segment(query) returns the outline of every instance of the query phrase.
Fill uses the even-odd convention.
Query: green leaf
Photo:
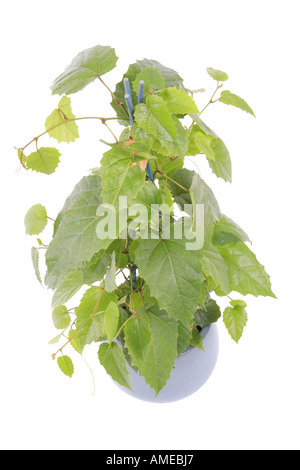
[[[229,288],[228,268],[223,258],[220,254],[217,248],[209,243],[205,242],[204,247],[200,250],[201,256],[201,265],[202,271],[207,279],[212,282],[214,286],[220,287],[223,292],[228,292]]]
[[[182,115],[194,113],[200,113],[194,101],[184,90],[180,90],[174,86],[170,88],[166,88],[159,94],[167,103],[168,108],[171,113],[176,114],[182,114]]]
[[[104,318],[105,312],[111,302],[117,302],[117,296],[113,293],[108,293],[101,288],[97,287],[92,287],[84,294],[79,307],[74,310],[77,318],[76,329],[78,334],[78,338],[82,348],[86,345],[99,340],[100,337],[105,337]]]
[[[216,175],[218,177],[222,178],[226,182],[232,182],[232,167],[230,155],[228,150],[224,142],[220,139],[213,139],[210,145],[215,156],[214,160],[212,159],[208,159],[209,166]]]
[[[70,329],[68,335],[68,339],[70,340],[70,344],[76,352],[82,355],[83,351],[83,348],[78,337],[78,334],[76,330],[72,329]]]
[[[53,93],[61,95],[64,94],[68,95],[80,91],[97,78],[105,74],[115,68],[118,58],[115,53],[115,50],[108,46],[97,46],[86,50],[77,55],[66,69],[54,82],[51,88]]]
[[[75,139],[79,137],[78,127],[76,122],[72,120],[76,118],[72,111],[70,98],[64,96],[59,103],[57,109],[53,111],[51,115],[47,119],[45,123],[45,127],[48,132],[49,136],[55,138],[59,142],[75,142]]]
[[[198,146],[197,148],[194,140],[194,136],[199,132],[205,135],[207,139],[206,144],[206,148],[209,142],[210,149],[207,148],[205,154],[208,158],[208,162],[212,170],[218,177],[222,178],[226,182],[232,182],[232,166],[229,152],[226,146],[222,140],[195,114],[190,114],[191,117],[196,124],[193,128],[190,136],[192,143],[190,141],[189,150],[190,155],[197,155]],[[214,153],[214,158],[211,158],[212,156],[209,149]]]
[[[175,172],[172,176],[173,182],[169,182],[169,186],[176,202],[179,206],[181,210],[184,210],[193,216],[193,211],[191,211],[189,207],[185,207],[185,205],[189,205],[195,207],[196,204],[204,204],[204,230],[205,238],[209,241],[213,232],[214,226],[221,216],[219,205],[212,191],[206,183],[201,178],[197,173],[186,169],[182,169]]]
[[[31,235],[38,235],[43,232],[48,222],[47,213],[46,208],[39,204],[33,206],[27,213],[24,221],[26,234]]]
[[[234,301],[230,303],[233,307],[229,307],[225,309],[223,316],[224,323],[232,339],[237,343],[238,343],[242,336],[243,332],[248,320],[247,312],[246,312],[245,308],[247,305],[242,301]]]
[[[197,327],[193,327],[191,340],[190,345],[196,348],[200,349],[204,351],[202,336]]]
[[[201,153],[204,153],[208,159],[215,160],[215,155],[211,145],[212,138],[201,132],[199,132],[195,131],[197,127],[198,126],[195,126],[190,135],[189,151],[188,152],[189,155],[197,155]]]
[[[37,248],[33,247],[32,246],[31,255],[32,261],[36,276],[41,285],[42,285],[42,281],[39,266],[39,252]]]
[[[128,78],[132,84],[140,72],[146,68],[153,67],[157,68],[162,76],[165,80],[165,87],[172,87],[174,86],[179,87],[183,86],[183,81],[176,71],[173,70],[164,66],[157,61],[144,59],[134,64],[130,65],[128,70],[121,81],[116,85],[116,89],[114,95],[116,99],[112,100],[112,106],[120,119],[120,124],[128,126],[129,117],[127,108],[124,104],[124,98],[125,92],[123,80],[124,78]],[[136,106],[138,101],[137,93],[132,88],[132,97],[133,105]]]
[[[195,316],[195,321],[196,325],[202,328],[205,326],[208,326],[212,324],[217,322],[221,316],[221,312],[220,308],[214,299],[209,299],[205,304],[205,306],[198,309],[197,310]]]
[[[271,288],[270,278],[263,266],[258,261],[254,253],[242,242],[236,243],[238,244],[217,248],[227,264],[229,276],[229,292],[225,292],[225,294],[234,291],[241,293],[242,295],[246,295],[250,294],[256,296],[268,296],[276,298]]]
[[[125,345],[129,352],[131,358],[132,364],[138,368],[141,375],[145,377],[145,381],[158,394],[165,386],[170,377],[171,372],[174,366],[174,362],[177,355],[177,341],[178,331],[177,322],[169,317],[165,312],[154,306],[147,311],[143,306],[137,311],[138,316],[133,316],[127,323],[125,327]]]
[[[250,242],[248,235],[232,220],[223,214],[219,222],[215,226],[212,241],[215,246],[222,246],[231,245],[236,243],[240,241]]]
[[[183,80],[176,71],[165,66],[154,60],[143,59],[143,60],[136,61],[138,66],[141,70],[142,69],[150,67],[155,67],[158,69],[165,80],[165,87],[181,87],[183,84]]]
[[[191,251],[186,249],[186,241],[184,238],[179,240],[173,238],[171,233],[171,239],[147,240],[141,239],[135,253],[135,261],[139,268],[139,272],[141,276],[149,285],[152,294],[157,300],[161,308],[167,311],[169,316],[178,320],[187,325],[191,324],[197,305],[203,280],[203,275],[201,272],[201,262],[200,253],[196,251]]]
[[[116,205],[120,196],[126,196],[128,199],[128,204],[130,204],[136,193],[145,183],[146,170],[146,164],[141,164],[141,162],[146,162],[148,158],[148,147],[141,143],[138,143],[127,146],[120,144],[115,145],[107,152],[103,156],[101,162],[101,168],[100,172],[102,181],[102,198],[104,204]]]
[[[67,302],[79,291],[84,284],[92,284],[97,281],[101,281],[103,278],[110,260],[110,256],[105,254],[102,251],[94,256],[91,261],[82,263],[81,269],[79,269],[67,275],[59,284],[52,298],[52,309]]]
[[[198,174],[194,173],[193,180],[190,189],[191,198],[193,206],[202,204],[204,207],[204,234],[206,239],[209,241],[213,233],[215,223],[220,219],[221,215],[220,208],[218,203],[212,191],[206,183],[201,178]],[[175,174],[175,178],[176,178],[179,172]]]
[[[46,256],[46,262],[48,269],[46,277],[46,285],[54,290],[57,287],[64,277],[78,268],[83,261],[90,261],[94,254],[108,247],[111,242],[110,240],[100,240],[95,232],[100,218],[97,214],[98,207],[103,202],[100,196],[99,177],[91,176],[86,179],[86,187],[84,191],[78,195],[73,205],[64,214],[58,230],[50,244]]]
[[[57,359],[57,362],[60,369],[65,375],[71,378],[73,376],[74,372],[74,366],[72,360],[67,356],[62,356]]]
[[[184,157],[188,148],[188,134],[176,117],[172,115],[168,109],[167,104],[160,96],[155,95],[153,96],[148,96],[145,104],[141,104],[136,107],[135,118],[139,127],[143,129],[149,134],[156,138],[156,145],[154,149],[159,153],[166,155],[172,155]]]
[[[117,332],[117,330],[119,322],[119,309],[116,303],[111,301],[107,308],[104,315],[104,328],[109,342],[112,342]]]
[[[68,312],[66,306],[62,305],[53,310],[52,317],[53,323],[56,329],[61,330],[65,329],[69,326],[71,322],[71,318]]]
[[[139,87],[140,81],[145,81],[145,96],[163,88],[165,83],[165,81],[158,69],[155,67],[147,67],[142,70],[137,76],[133,84],[133,89],[138,96],[139,91]]]
[[[178,355],[181,355],[190,345],[192,334],[191,327],[189,326],[184,325],[183,323],[179,321],[178,324],[178,338],[177,343]]]
[[[85,193],[89,193],[91,190],[91,186],[98,190],[101,191],[101,179],[99,175],[88,175],[90,176],[85,176],[77,183],[72,192],[67,198],[63,207],[60,211],[56,219],[54,226],[54,236],[58,230],[63,218],[67,211],[71,209],[79,198]]]
[[[53,148],[40,148],[39,150],[31,154],[26,158],[26,162],[27,168],[37,172],[42,173],[49,175],[54,173],[59,163],[59,158],[61,155],[57,149]]]
[[[215,80],[220,82],[224,82],[228,80],[229,77],[228,76],[226,73],[216,69],[212,68],[207,68],[207,71],[210,76]]]
[[[127,368],[127,364],[123,352],[117,343],[114,342],[110,344],[105,343],[101,344],[98,354],[99,360],[101,364],[105,369],[108,374],[117,382],[121,385],[131,390],[132,390],[132,386],[130,382],[128,369]]]
[[[227,105],[231,105],[236,107],[254,116],[255,118],[255,115],[253,111],[247,103],[243,99],[227,90],[221,93],[221,98],[220,96],[219,101]]]

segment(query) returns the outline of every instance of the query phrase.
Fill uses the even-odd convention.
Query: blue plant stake
[[[130,121],[131,127],[134,123],[134,111],[131,92],[129,79],[125,78],[124,80],[125,96],[124,96],[127,106],[129,114]],[[144,99],[145,82],[141,80],[139,86],[138,104],[143,103]],[[136,289],[137,271],[137,266],[134,264],[132,267],[132,286],[134,290]],[[154,184],[154,179],[153,175],[149,161],[148,161],[146,170],[149,181]]]
[[[132,280],[133,290],[137,289],[136,288],[137,274],[137,266],[134,264],[132,267]]]
[[[132,106],[132,102],[131,98],[129,94],[125,94],[125,99],[128,109],[130,121],[131,127],[134,123],[133,113],[131,108]]]
[[[138,103],[139,104],[143,103],[144,99],[145,82],[142,79],[139,84],[139,88]]]

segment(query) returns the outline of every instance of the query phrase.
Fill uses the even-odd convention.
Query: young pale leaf
[[[171,239],[147,240],[141,239],[135,253],[135,261],[138,266],[141,277],[146,280],[150,287],[151,293],[157,300],[161,308],[167,311],[169,316],[178,320],[186,325],[190,325],[194,317],[204,276],[201,272],[201,259],[200,252],[187,250],[186,245],[187,241],[184,239],[173,239],[171,234]]]
[[[70,329],[68,335],[69,341],[70,339],[70,344],[76,352],[82,355],[83,351],[83,346],[82,346],[78,337],[78,333],[76,330],[72,329]]]
[[[71,322],[71,318],[65,306],[61,305],[53,310],[52,317],[53,322],[56,329],[61,330],[65,329],[69,326]]]
[[[270,278],[263,266],[258,261],[253,252],[242,242],[238,242],[237,244],[223,247],[218,247],[218,249],[228,267],[229,281],[229,291],[235,291],[240,293],[243,295],[266,296],[276,298],[271,288]]]
[[[42,285],[42,281],[39,266],[39,252],[37,248],[33,247],[32,246],[31,255],[32,261],[36,276],[41,285]]]
[[[35,152],[30,154],[26,159],[27,168],[37,172],[43,173],[49,175],[54,173],[59,163],[59,158],[61,155],[57,149],[53,148],[41,148]]]
[[[115,68],[118,58],[115,53],[115,50],[108,46],[96,46],[82,52],[74,58],[72,62],[66,69],[54,82],[51,88],[53,93],[61,95],[64,94],[68,95],[80,91],[97,78],[105,74]]]
[[[212,68],[207,68],[207,71],[210,76],[215,80],[220,82],[224,82],[228,80],[229,77],[228,76],[226,73],[216,69]]]
[[[111,301],[107,308],[104,315],[104,328],[109,342],[112,342],[117,332],[117,330],[119,322],[119,309],[116,303]]]
[[[163,88],[165,83],[165,81],[158,69],[155,67],[147,67],[142,70],[137,76],[133,84],[133,89],[138,96],[139,90],[140,81],[144,81],[145,85],[145,96]]]
[[[227,105],[231,105],[236,107],[254,116],[255,118],[255,115],[253,111],[247,103],[243,99],[227,90],[221,93],[221,98],[220,96],[219,101]]]
[[[182,115],[194,113],[200,113],[194,101],[184,90],[180,90],[174,86],[170,88],[166,88],[159,94],[167,103],[169,111],[173,114],[182,114]]]
[[[105,369],[108,374],[117,382],[121,385],[131,390],[132,390],[132,386],[130,382],[128,369],[124,354],[122,350],[117,343],[114,342],[110,344],[105,343],[101,344],[98,354],[99,359],[100,363]]]
[[[232,307],[225,308],[223,316],[224,323],[232,339],[237,343],[238,343],[242,336],[243,332],[248,320],[247,313],[245,309],[247,305],[242,301],[235,301],[231,302]]]
[[[59,103],[57,109],[53,111],[51,115],[47,119],[45,123],[45,127],[48,132],[49,136],[55,138],[59,142],[75,142],[75,139],[79,137],[78,126],[74,120],[75,116],[72,111],[70,98],[64,96]]]
[[[74,372],[74,366],[72,360],[67,356],[62,356],[57,359],[57,362],[60,369],[65,375],[71,378],[73,376]]]
[[[39,204],[32,207],[27,213],[24,221],[26,234],[31,235],[39,235],[45,228],[48,222],[47,213],[46,208]]]
[[[176,321],[169,318],[165,311],[161,311],[158,307],[154,306],[147,310],[143,307],[138,310],[138,315],[131,318],[127,323],[125,327],[125,345],[129,352],[131,358],[132,364],[138,368],[141,375],[145,377],[145,381],[158,394],[165,386],[170,377],[170,374],[174,366],[174,362],[177,355],[177,347],[178,327]]]

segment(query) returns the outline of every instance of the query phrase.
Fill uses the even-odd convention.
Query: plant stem
[[[220,84],[218,81],[217,86],[217,87],[212,96],[210,100],[207,104],[202,110],[199,115],[200,115],[206,110],[209,105],[214,103],[220,100],[215,100],[214,102],[214,98],[218,90],[223,87],[223,83]]]
[[[22,148],[18,149],[21,153],[20,160],[22,166],[26,169],[27,169],[23,161],[23,157],[25,149],[35,142],[37,146],[37,144],[38,140],[49,132],[61,126],[66,124],[66,122],[72,122],[84,120],[98,120],[102,122],[107,127],[106,121],[114,120],[118,120],[118,117],[111,117],[107,118],[101,117],[96,117],[90,116],[88,117],[83,117],[68,119],[68,121],[65,121],[58,124],[48,129],[34,138]],[[110,132],[112,132],[110,128]],[[113,134],[115,138],[116,138],[114,134]]]
[[[112,341],[113,342],[117,339],[119,335],[127,323],[135,314],[134,312],[123,324]]]

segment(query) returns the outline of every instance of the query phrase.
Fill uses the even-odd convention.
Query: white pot
[[[134,392],[131,391],[115,382],[118,387],[126,393],[138,399],[149,402],[158,403],[166,403],[181,400],[197,392],[207,381],[211,375],[216,365],[219,351],[219,337],[216,323],[208,327],[204,327],[201,333],[205,352],[197,348],[190,347],[177,358],[169,381],[164,389],[155,398],[155,393],[145,382],[144,378],[140,376],[134,369],[128,366],[131,381]]]

